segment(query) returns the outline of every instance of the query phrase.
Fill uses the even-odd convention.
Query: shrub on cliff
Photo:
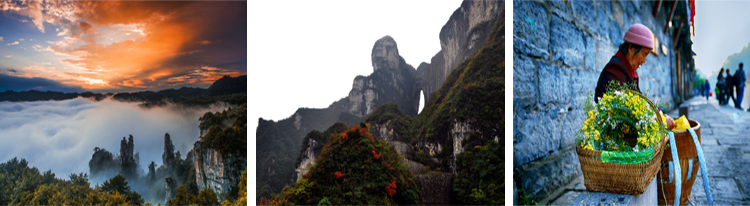
[[[484,145],[475,147],[458,156],[457,163],[457,171],[461,171],[455,177],[453,184],[453,193],[455,204],[472,205],[499,205],[504,204],[504,196],[503,192],[504,184],[504,168],[503,159],[504,161],[503,151],[500,145],[493,141],[489,141]]]
[[[365,122],[370,123],[380,124],[384,124],[389,121],[391,126],[396,134],[401,138],[397,141],[408,142],[412,141],[409,132],[412,122],[412,118],[401,111],[396,103],[388,103],[380,106],[368,116]]]
[[[421,194],[416,185],[414,175],[410,173],[406,166],[401,164],[403,157],[399,156],[392,147],[382,140],[376,140],[368,131],[369,125],[363,124],[348,129],[343,133],[330,136],[321,153],[316,160],[316,165],[294,185],[285,187],[281,195],[276,197],[271,203],[313,205],[317,205],[323,200],[333,205],[352,204],[358,205],[369,204],[383,205],[388,204],[407,204],[412,205],[421,204]]]
[[[230,154],[245,157],[247,156],[247,113],[247,104],[242,105],[219,113],[219,112],[214,113],[208,112],[201,118],[201,122],[199,126],[202,129],[208,128],[208,132],[203,136],[201,137],[206,147],[216,149],[221,153],[224,158]],[[230,120],[235,117],[236,119],[231,126],[224,128],[223,122]]]

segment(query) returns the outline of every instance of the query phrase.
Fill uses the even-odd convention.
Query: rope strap
[[[674,164],[674,168],[675,196],[674,206],[680,206],[681,188],[682,179],[681,176],[681,169],[679,163],[675,163],[677,164]],[[673,132],[668,132],[671,151],[673,160],[679,160],[679,157],[677,151],[677,147],[675,138]]]
[[[707,172],[707,166],[705,160],[703,151],[699,141],[696,134],[692,128],[689,128],[688,131],[692,136],[696,147],[700,164],[700,170],[702,175],[702,179],[705,193],[708,200],[709,205],[713,205],[713,201],[710,189],[708,177]]]

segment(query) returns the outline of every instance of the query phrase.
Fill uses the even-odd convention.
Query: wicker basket
[[[655,151],[656,156],[647,162],[638,164],[632,164],[602,163],[601,156],[602,151],[584,149],[579,145],[576,149],[583,174],[585,186],[587,190],[591,191],[612,193],[637,195],[645,192],[650,182],[653,180],[661,166],[661,158],[663,154],[663,149]],[[668,142],[668,137],[662,141],[660,148]]]
[[[676,131],[675,130],[674,135],[679,158],[679,162],[681,169],[681,179],[682,177],[680,205],[688,205],[688,198],[691,194],[693,185],[696,179],[700,166],[700,164],[695,144],[691,134],[686,130]],[[657,175],[658,201],[658,205],[664,205],[668,203],[674,203],[675,195],[675,182],[669,182],[669,162],[673,160],[672,154],[668,152],[661,157],[662,165]],[[702,143],[700,130],[701,126],[698,121],[688,120],[691,127],[695,132],[698,140]],[[692,159],[693,164],[692,171],[689,171],[689,161]],[[688,180],[688,172],[690,172],[690,177]]]
[[[656,177],[657,173],[661,166],[661,161],[665,146],[668,142],[669,138],[666,137],[665,126],[660,117],[656,118],[660,126],[660,130],[664,132],[665,136],[657,148],[652,159],[646,162],[634,164],[603,163],[601,155],[603,151],[583,149],[580,145],[576,145],[576,150],[584,178],[585,187],[590,191],[636,195],[643,194],[652,180]],[[656,105],[643,95],[637,92],[633,92],[646,100],[652,109],[657,109]]]

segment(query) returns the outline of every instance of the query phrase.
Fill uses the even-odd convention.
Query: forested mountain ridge
[[[504,1],[464,1],[447,22],[440,34],[442,49],[433,59],[431,64],[423,63],[415,71],[410,65],[404,69],[399,69],[403,58],[399,57],[395,41],[389,35],[378,40],[373,47],[372,60],[374,71],[369,77],[355,77],[352,89],[348,96],[319,111],[335,111],[323,113],[325,117],[302,115],[299,110],[289,118],[277,122],[260,119],[256,133],[258,152],[256,194],[258,198],[269,197],[271,193],[278,193],[283,186],[297,180],[301,171],[317,157],[320,145],[326,137],[320,132],[338,122],[347,125],[357,125],[361,122],[371,118],[377,108],[389,103],[397,103],[391,106],[403,114],[385,118],[382,122],[386,122],[393,117],[400,117],[392,125],[372,124],[372,135],[396,133],[399,137],[388,141],[400,155],[414,155],[409,163],[421,161],[433,171],[454,172],[459,165],[454,162],[464,147],[470,144],[457,144],[461,149],[454,149],[452,137],[436,135],[437,131],[444,132],[447,127],[449,132],[454,125],[442,125],[446,122],[475,126],[465,132],[467,138],[476,129],[482,130],[491,139],[498,139],[504,131],[495,127],[504,125],[491,122],[486,125],[474,125],[477,116],[466,115],[465,108],[459,108],[458,103],[473,100],[475,94],[495,89],[491,94],[500,99],[504,97],[504,57],[501,50],[504,49],[504,26],[502,21],[504,13]],[[420,91],[425,91],[425,102],[433,101],[431,115],[417,115]],[[466,61],[475,58],[480,49],[485,51],[486,58],[498,58],[491,61],[484,60]],[[487,110],[482,118],[501,112],[495,108],[503,108],[502,104]],[[461,86],[472,87],[471,91],[461,92],[450,89]],[[423,119],[419,130],[412,126],[414,119]],[[481,103],[465,105],[475,109],[486,109]],[[430,138],[416,137],[417,133],[431,134]],[[400,76],[392,72],[381,75],[385,71],[403,71]],[[376,90],[384,87],[392,89],[382,93]],[[487,75],[488,80],[478,80],[482,77],[474,75]],[[472,65],[484,65],[489,67],[479,69]],[[486,49],[485,46],[492,44],[493,49]],[[439,104],[444,101],[451,101],[451,104]],[[460,113],[452,112],[452,109],[460,109]],[[485,141],[471,143],[478,146]],[[406,131],[393,130],[395,126]],[[463,67],[457,74],[454,69]],[[296,167],[290,168],[289,163],[294,163]],[[385,101],[381,97],[392,98]],[[485,118],[493,121],[497,119]]]

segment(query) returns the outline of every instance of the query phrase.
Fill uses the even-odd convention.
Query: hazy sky
[[[276,121],[289,117],[300,107],[325,108],[335,101],[347,96],[352,87],[353,79],[358,75],[370,75],[373,71],[371,60],[372,47],[377,40],[389,34],[396,41],[400,55],[415,68],[422,62],[428,62],[440,49],[439,33],[453,12],[461,6],[461,0],[443,1],[388,1],[251,1],[249,15],[249,47],[250,89],[249,102],[255,105],[249,116],[250,128],[256,128],[259,117]],[[256,131],[251,131],[253,137]]]
[[[750,1],[740,1],[696,1],[695,32],[693,49],[696,53],[695,62],[697,68],[701,70],[706,77],[718,72],[729,55],[739,52],[750,43]],[[738,68],[737,65],[729,65],[732,73]],[[744,62],[750,62],[749,58]]]
[[[139,153],[140,159],[139,169],[147,172],[147,165],[153,160],[158,166],[162,165],[161,156],[163,152],[165,133],[169,133],[176,150],[180,151],[183,159],[199,136],[199,118],[207,111],[222,111],[228,107],[217,105],[207,109],[188,109],[172,105],[147,109],[143,109],[136,104],[107,100],[96,102],[81,98],[61,101],[13,102],[0,102],[0,163],[4,163],[14,157],[26,159],[31,167],[36,167],[43,171],[51,170],[59,178],[67,179],[71,173],[89,173],[88,163],[92,156],[95,147],[103,148],[116,155],[120,153],[120,142],[122,138],[132,134],[134,138],[134,152]]]
[[[125,91],[158,90],[183,86],[205,87],[224,75],[236,76],[247,73],[247,11],[246,2],[202,2],[68,1],[0,1],[0,78],[22,83],[10,86],[0,81],[0,89],[26,90],[30,89],[64,91],[79,90],[110,91]],[[18,89],[19,84],[25,87]]]

